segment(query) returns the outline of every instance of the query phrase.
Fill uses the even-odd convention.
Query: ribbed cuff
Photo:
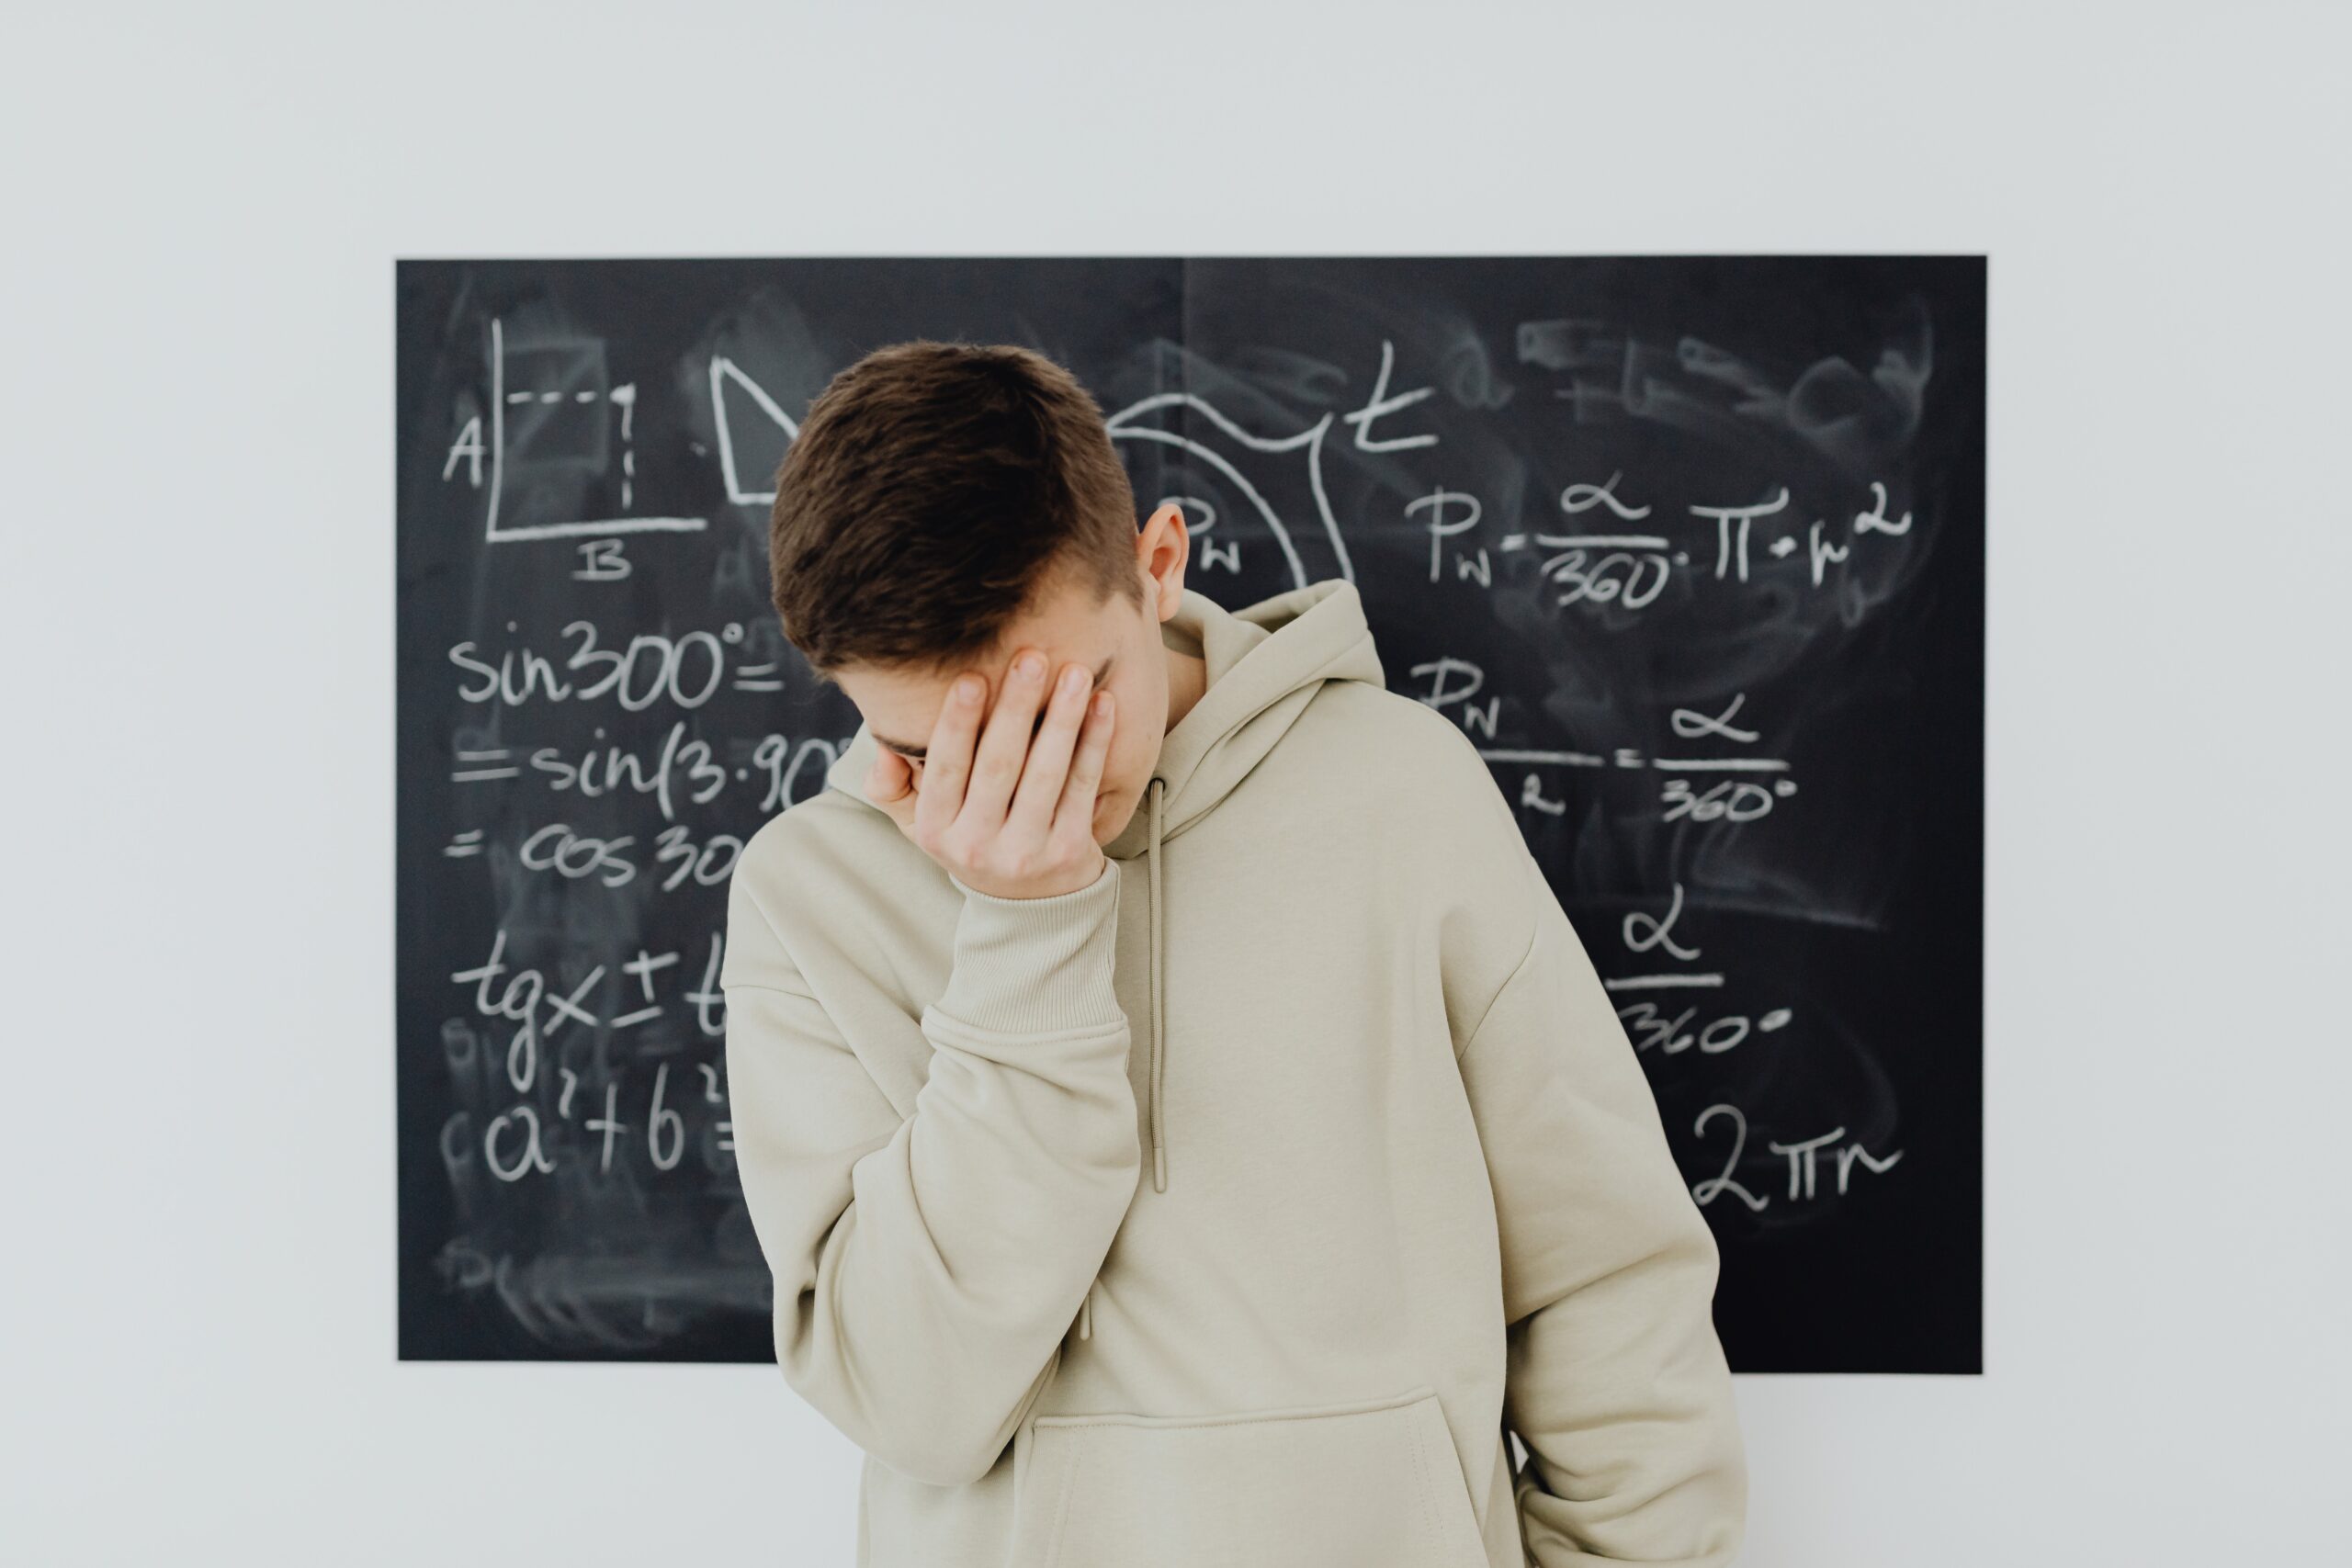
[[[1042,898],[1005,898],[979,892],[949,874],[966,899],[955,932],[950,979],[933,1007],[948,1017],[976,1028],[1006,1033],[1050,1033],[1126,1022],[1114,988],[1119,880],[1118,863],[1106,857],[1102,874],[1087,887]]]

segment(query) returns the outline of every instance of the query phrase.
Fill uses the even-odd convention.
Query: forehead
[[[858,666],[840,671],[836,682],[859,708],[877,742],[911,759],[922,757],[952,682],[965,672],[978,673],[987,681],[991,694],[1001,689],[1014,651],[1034,646],[1047,657],[1049,672],[1071,661],[1086,666],[1099,684],[1114,673],[1122,631],[1115,612],[1126,603],[1114,594],[1102,604],[1089,603],[1086,594],[1070,594],[1013,622],[988,650],[936,671],[905,667]]]
[[[945,699],[945,687],[956,676],[948,673],[924,682],[925,694],[918,696],[909,689],[894,699],[867,699],[855,696],[876,740],[885,747],[912,760],[922,760],[926,754],[928,739]],[[1088,666],[1098,687],[1107,682],[1114,667],[1115,656],[1106,654]],[[1070,660],[1070,655],[1048,649],[1050,672]],[[983,671],[991,675],[991,691],[999,684],[993,674],[1003,667],[1001,662]],[[1044,707],[1038,709],[1038,722],[1042,723]]]

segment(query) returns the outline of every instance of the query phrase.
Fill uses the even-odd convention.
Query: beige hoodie
[[[981,895],[944,873],[859,792],[875,744],[864,728],[829,771],[827,789],[765,823],[733,873],[723,968],[731,1130],[751,1220],[775,1278],[775,1347],[786,1382],[865,1450],[857,1563],[868,1568],[1552,1568],[1604,1561],[1724,1565],[1743,1536],[1747,1471],[1729,1375],[1710,1316],[1718,1252],[1668,1149],[1654,1097],[1610,999],[1476,748],[1442,715],[1387,689],[1355,588],[1333,579],[1230,613],[1190,589],[1162,637],[1207,661],[1205,694],[1168,733],[1145,799],[1091,887],[1028,901]],[[1515,1473],[1506,1427],[1531,1450]]]

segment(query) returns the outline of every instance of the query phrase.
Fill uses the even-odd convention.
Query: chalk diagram
[[[1262,491],[1225,453],[1181,433],[1142,423],[1146,417],[1171,408],[1194,411],[1238,447],[1253,454],[1301,454],[1316,513],[1313,524],[1336,565],[1338,576],[1352,583],[1356,576],[1325,481],[1325,446],[1336,421],[1351,425],[1355,450],[1377,452],[1436,446],[1439,439],[1433,433],[1374,438],[1370,422],[1430,396],[1434,388],[1423,387],[1392,396],[1387,389],[1394,365],[1394,341],[1384,339],[1376,383],[1363,406],[1343,413],[1328,410],[1306,429],[1286,436],[1253,435],[1209,401],[1189,392],[1160,393],[1135,401],[1107,418],[1113,441],[1145,441],[1172,446],[1222,476],[1254,513],[1282,553],[1292,588],[1303,587],[1324,574],[1309,569],[1290,526]],[[1196,539],[1217,521],[1213,507],[1194,497],[1162,497],[1186,504]],[[1203,539],[1207,565],[1217,560],[1217,544]],[[1228,558],[1237,547],[1226,544]]]
[[[520,487],[528,498],[575,493],[617,472],[622,513],[634,503],[637,475],[634,428],[638,390],[634,383],[611,384],[603,340],[573,335],[506,347],[503,321],[490,320],[490,389],[487,432],[481,414],[470,415],[450,448],[441,477],[447,481],[461,461],[470,463],[473,485],[487,490],[482,538],[492,544],[634,533],[701,531],[708,525],[701,517],[635,515],[519,522],[502,517],[510,487]]]
[[[708,529],[705,516],[630,514],[638,484],[636,428],[639,389],[634,382],[612,383],[603,339],[571,333],[509,344],[503,319],[490,319],[488,412],[469,414],[448,450],[441,476],[447,482],[465,465],[474,487],[483,491],[482,539],[489,544]],[[1378,378],[1365,405],[1349,412],[1327,411],[1303,431],[1281,436],[1253,434],[1207,400],[1185,390],[1152,394],[1118,410],[1105,420],[1113,442],[1164,444],[1222,479],[1278,548],[1291,584],[1298,588],[1329,573],[1307,560],[1301,538],[1313,541],[1348,581],[1356,574],[1325,479],[1326,444],[1339,423],[1349,424],[1357,451],[1378,452],[1437,445],[1435,434],[1375,437],[1370,422],[1430,396],[1431,387],[1389,394],[1394,343],[1383,341]],[[800,425],[735,359],[715,353],[707,362],[707,381],[720,480],[729,503],[758,507],[773,505],[776,492],[746,480],[743,446],[766,447],[765,432],[738,434],[739,417],[774,427],[788,448]],[[1244,468],[1251,458],[1285,458],[1303,463],[1315,515],[1302,525],[1291,522]],[[1217,508],[1202,496],[1173,495],[1159,499],[1182,504],[1205,565],[1238,566],[1239,541],[1212,537]],[[564,501],[616,483],[620,513],[602,516],[563,516]],[[1204,439],[1167,426],[1170,414],[1197,416],[1214,434]]]

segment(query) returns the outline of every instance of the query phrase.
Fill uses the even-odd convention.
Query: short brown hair
[[[876,349],[837,374],[811,404],[776,475],[770,533],[772,601],[786,636],[823,680],[850,662],[944,671],[992,649],[1009,625],[1049,586],[1067,581],[1091,587],[1098,604],[1115,590],[1142,604],[1135,548],[1137,525],[1133,489],[1095,400],[1064,366],[1023,346],[916,339]]]

